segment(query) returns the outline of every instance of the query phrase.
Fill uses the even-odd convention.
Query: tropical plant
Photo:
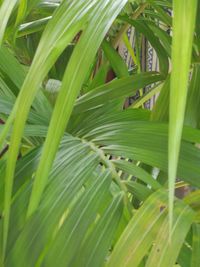
[[[0,263],[2,267],[135,267],[168,267],[172,266],[191,267],[200,267],[200,129],[200,115],[199,111],[200,97],[200,2],[196,0],[76,0],[5,0],[1,0],[0,13],[0,210]],[[141,71],[141,40],[144,36],[155,50],[159,61],[159,72]],[[121,40],[125,43],[134,62],[134,69],[129,69],[116,50]],[[127,98],[149,85],[151,89],[130,106],[123,106]],[[126,32],[130,26],[135,28],[136,33],[135,50],[131,47]],[[159,97],[152,110],[143,109],[144,103],[159,91]],[[179,198],[175,196],[175,189],[185,186],[190,190],[186,196]],[[164,29],[172,30],[172,38]]]

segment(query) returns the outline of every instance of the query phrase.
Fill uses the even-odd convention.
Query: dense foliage
[[[5,267],[151,267],[200,267],[200,262],[200,115],[199,108],[200,98],[200,2],[196,0],[54,0],[0,0],[0,189],[0,266]],[[149,42],[156,52],[159,62],[159,73],[142,69],[142,42],[144,38]],[[117,51],[120,42],[125,42],[135,67],[129,69]],[[134,50],[130,45],[126,32],[130,26],[134,27],[136,34]],[[159,96],[152,110],[144,109],[144,103],[159,92]],[[140,98],[129,107],[125,102],[139,90]],[[187,189],[187,194],[176,197],[175,190]],[[141,93],[147,85],[150,89],[146,94]]]

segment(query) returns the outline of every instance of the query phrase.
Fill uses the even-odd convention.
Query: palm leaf
[[[41,194],[44,189],[53,160],[54,159],[59,142],[63,134],[73,108],[73,105],[80,90],[82,84],[87,73],[88,66],[93,59],[106,33],[114,20],[125,4],[126,0],[123,1],[115,2],[115,6],[111,0],[111,2],[97,5],[99,11],[97,15],[92,17],[90,23],[84,32],[71,58],[67,68],[56,104],[50,124],[48,133],[40,163],[36,176],[28,213],[31,214],[37,206],[41,196]],[[79,79],[75,78],[76,74],[80,69],[80,74]],[[55,125],[57,125],[56,138],[52,139],[55,134]],[[82,52],[82,58],[78,57]],[[68,91],[64,90],[67,85]],[[87,51],[91,52],[87,55]],[[87,45],[85,45],[87,39]],[[92,26],[95,25],[95,28]]]
[[[197,1],[183,1],[181,5],[180,5],[179,1],[174,0],[173,3],[174,16],[173,23],[173,30],[172,53],[172,72],[171,76],[170,97],[169,127],[169,148],[168,146],[169,154],[169,165],[168,169],[169,181],[169,211],[170,229],[172,229],[173,206],[174,192],[174,185],[176,177],[181,139],[182,129],[184,120],[184,116],[186,104],[188,81],[189,71],[191,59],[192,47],[192,42],[194,33],[195,19],[197,7]],[[186,31],[187,34],[182,34]]]
[[[1,27],[0,30],[0,45],[2,45],[2,43],[4,35],[8,21],[13,10],[14,9],[17,2],[17,0],[11,0],[7,1],[3,1],[3,2],[0,8],[0,19],[1,17],[0,22]]]
[[[19,146],[23,132],[24,125],[31,105],[42,80],[58,56],[63,50],[67,44],[73,37],[77,31],[81,29],[83,21],[86,21],[86,15],[88,12],[88,7],[91,7],[90,2],[85,4],[74,2],[69,3],[63,2],[63,3],[54,15],[54,19],[51,20],[47,27],[39,46],[30,70],[27,75],[17,100],[4,129],[2,136],[4,137],[10,126],[14,118],[16,110],[18,110],[18,115],[15,119],[13,130],[13,134],[11,138],[11,145],[9,151],[9,157],[6,172],[5,208],[4,235],[4,250],[6,246],[7,235],[9,220],[11,197],[12,188],[14,172]],[[53,30],[59,21],[62,21],[62,27]],[[38,67],[40,70],[40,74],[38,77],[37,73]],[[41,48],[45,45],[45,49]],[[41,64],[44,68],[40,68]],[[46,50],[46,53],[41,52]],[[59,50],[55,47],[61,48]],[[68,30],[70,26],[70,32]],[[46,45],[48,42],[48,48]],[[45,39],[48,40],[46,43]],[[51,55],[51,57],[47,56]]]
[[[0,248],[0,265],[4,267],[98,266],[179,266],[183,267],[198,266],[200,207],[199,203],[200,173],[199,164],[200,156],[199,145],[200,141],[199,126],[198,98],[199,25],[195,10],[197,2],[184,0],[181,4],[177,1],[165,0],[148,1],[106,0],[68,1],[52,0],[48,2],[35,0],[27,1],[23,0],[11,6],[6,11],[1,30],[3,41],[0,51]],[[140,72],[146,68],[144,64],[144,43],[150,43],[159,58],[160,72]],[[138,70],[127,68],[117,47],[120,40],[124,42],[137,64]],[[169,166],[174,167],[175,175],[181,180],[175,184],[170,175],[170,185],[176,188],[178,193],[187,191],[187,196],[182,199],[172,198],[173,192],[168,190],[168,174]],[[150,86],[151,90],[144,94],[128,109],[126,97],[136,98],[137,91]],[[161,92],[153,111],[144,109],[143,103]],[[179,98],[182,110],[176,111],[174,102],[170,98],[169,93]],[[174,122],[178,119],[179,137],[172,125],[172,114],[167,109],[174,110]],[[128,41],[129,27],[134,27],[136,39]],[[168,162],[168,152],[175,152],[177,162]],[[168,148],[169,137],[175,137],[177,147]],[[177,42],[183,38],[182,31],[183,25],[187,29],[186,42]],[[172,55],[172,74],[168,74],[170,56]],[[0,13],[9,2],[2,0]],[[171,38],[164,29],[174,30]],[[173,21],[169,13],[175,11]],[[110,77],[111,69],[116,73]],[[170,227],[171,242],[168,241]],[[184,89],[182,97],[179,88]],[[186,98],[187,87],[190,92]],[[182,62],[180,67],[176,61]]]

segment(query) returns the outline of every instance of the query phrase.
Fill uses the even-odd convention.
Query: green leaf
[[[159,15],[163,22],[165,22],[167,26],[172,26],[172,19],[170,15],[166,12],[166,9],[164,9],[158,5],[154,4],[153,6],[157,12],[155,13],[159,14]]]
[[[102,4],[100,0],[98,4],[95,8],[93,16],[88,26],[83,33],[70,59],[63,79],[62,84],[54,110],[50,124],[48,134],[45,142],[43,151],[36,175],[32,194],[28,211],[29,216],[37,207],[48,178],[48,175],[52,165],[57,149],[72,112],[73,106],[79,92],[87,74],[88,68],[92,62],[99,47],[104,37],[113,21],[126,3],[128,0],[119,1],[121,0],[112,0],[108,2],[103,1]],[[77,77],[77,72],[80,75]],[[55,130],[55,124],[56,126],[56,133]]]
[[[161,225],[163,220],[166,216],[165,210],[167,199],[166,193],[162,191],[158,191],[150,196],[145,202],[143,206],[136,213],[131,220],[122,234],[115,247],[110,257],[106,267],[130,267],[132,266],[137,267],[143,258],[147,253],[153,242]]]
[[[137,182],[129,181],[124,181],[125,184],[127,188],[128,192],[129,192],[134,196],[132,197],[136,197],[136,198],[141,201],[145,201],[153,192],[152,190],[145,186]]]
[[[158,25],[155,23],[148,20],[145,21],[145,22],[159,39],[161,42],[167,53],[168,57],[171,57],[171,51],[172,37],[167,33],[169,32],[167,32]]]
[[[20,25],[17,35],[17,37],[19,37],[26,36],[26,35],[41,31],[43,30],[49,21],[51,18],[52,20],[52,16],[48,16],[48,17],[36,20],[31,22],[25,23]]]
[[[88,237],[85,241],[80,249],[79,254],[78,252],[75,261],[70,264],[75,267],[79,267],[80,265],[90,267],[99,267],[103,266],[107,255],[115,232],[119,224],[120,219],[122,215],[122,205],[123,193],[115,196],[112,202],[98,221],[96,226],[92,233]]]
[[[194,212],[187,206],[180,202],[175,204],[174,210],[173,225],[171,235],[171,239],[169,242],[169,220],[167,216],[157,233],[157,237],[154,245],[149,255],[146,265],[146,267],[152,267],[156,266],[161,267],[167,266],[169,267],[173,267],[176,262],[179,252],[183,244],[185,238],[189,230],[191,225],[194,218]]]
[[[187,195],[184,199],[185,202],[192,207],[195,211],[200,212],[200,190],[196,190]]]
[[[167,170],[167,149],[168,129],[168,125],[143,121],[134,121],[130,122],[121,122],[102,125],[92,130],[82,137],[84,137],[84,139],[92,141],[96,145],[101,147],[105,154],[108,154],[123,157],[135,160],[141,161],[152,166],[157,167],[166,172]],[[199,141],[199,130],[190,128],[190,130],[184,131],[184,140],[182,144],[180,156],[180,161],[178,167],[178,177],[198,187],[199,185],[200,170],[198,166],[199,165],[200,153],[199,149],[186,141],[193,142]]]
[[[18,6],[18,11],[15,25],[19,25],[21,21],[22,21],[25,16],[27,8],[27,0],[20,0],[19,7]]]
[[[187,100],[186,112],[185,117],[185,124],[193,127],[196,128],[200,126],[200,114],[199,110],[200,100],[200,86],[199,88],[200,80],[200,65],[195,65],[194,67],[192,76],[189,88],[189,92]]]
[[[7,76],[12,82],[15,86],[12,86],[13,93],[17,96],[17,95],[19,92],[19,90],[23,83],[26,76],[26,73],[24,68],[19,63],[11,52],[6,47],[2,46],[0,48],[0,69],[1,73]]]
[[[57,266],[71,266],[70,262],[74,260],[76,256],[76,249],[79,244],[83,241],[87,229],[89,225],[94,221],[100,205],[105,199],[105,195],[108,191],[110,181],[108,174],[103,174],[95,181],[91,187],[84,195],[74,209],[70,217],[66,219],[66,223],[65,221],[60,228],[58,233],[52,245],[54,245],[49,250],[47,255],[44,259],[44,263],[50,267]]]
[[[193,224],[192,228],[193,232],[193,239],[192,248],[193,250],[191,262],[191,267],[198,267],[200,260],[200,253],[199,255],[200,247],[200,225],[198,224]]]
[[[178,257],[177,261],[180,265],[182,267],[186,267],[190,266],[191,258],[192,254],[192,250],[190,244],[189,244],[185,241],[182,247]]]
[[[27,72],[26,73],[24,66],[19,63],[15,57],[8,48],[7,48],[3,46],[0,49],[0,70],[1,74],[4,78],[4,81],[2,85],[5,89],[5,94],[9,94],[11,100],[15,99],[16,98],[12,96],[17,96],[19,93],[25,79]],[[40,115],[44,116],[48,120],[51,114],[52,109],[46,98],[41,90],[37,93],[37,94],[32,104],[32,106]],[[3,96],[1,100],[4,98]],[[7,113],[10,114],[11,112]]]
[[[153,121],[164,122],[168,122],[169,118],[169,102],[170,84],[170,77],[169,75],[165,81],[160,93],[156,102],[154,106],[153,107],[151,115],[151,120]]]
[[[81,137],[91,131],[91,130],[103,125],[111,123],[126,121],[132,122],[135,120],[140,120],[147,121],[149,118],[150,113],[148,110],[140,109],[136,109],[132,110],[130,109],[113,111],[113,109],[107,111],[107,106],[109,109],[109,105],[106,103],[107,104],[103,106],[95,111],[91,110],[93,111],[88,115],[88,113],[86,112],[79,115],[80,116],[80,120],[78,124],[79,125],[73,125],[75,116],[76,118],[79,116],[73,114],[70,121],[68,130],[73,134],[77,135]]]
[[[191,61],[192,47],[194,32],[194,28],[196,19],[197,1],[195,0],[190,1],[188,0],[184,0],[180,3],[181,2],[177,0],[173,0],[173,10],[174,14],[173,23],[173,30],[172,53],[172,67],[170,91],[169,127],[168,157],[169,193],[169,213],[170,229],[172,229],[173,215],[174,186],[176,177],[179,155],[182,131],[184,119],[184,115],[186,106],[187,91],[190,65]]]
[[[32,64],[24,82],[19,95],[15,103],[15,105],[6,123],[3,131],[0,137],[0,147],[15,117],[13,132],[11,138],[6,171],[5,198],[5,205],[4,236],[4,252],[6,247],[8,229],[10,213],[11,198],[14,173],[19,147],[25,124],[31,105],[42,81],[58,57],[77,32],[81,30],[87,19],[88,13],[95,3],[95,0],[88,0],[86,3],[74,1],[68,2],[64,1],[56,11],[53,18],[50,21],[44,32],[40,42]],[[37,72],[39,68],[41,72]],[[17,111],[17,116],[15,116]]]
[[[126,65],[124,61],[114,48],[112,47],[110,43],[105,40],[104,40],[102,44],[102,48],[104,52],[106,57],[109,61],[114,71],[118,78],[122,78],[130,75],[129,74],[129,73]]]
[[[146,73],[142,73],[133,75],[128,77],[115,80],[107,84],[94,89],[81,97],[77,100],[75,105],[74,112],[75,113],[79,113],[99,106],[105,103],[105,101],[109,101],[123,97],[131,96],[132,95],[139,89],[145,87],[145,86],[158,81],[162,80],[163,78],[161,75],[155,72],[150,72]]]
[[[6,260],[8,265],[24,266],[28,265],[34,267],[39,258],[42,259],[46,253],[49,246],[54,239],[61,221],[65,218],[66,211],[70,210],[73,213],[72,203],[77,201],[82,203],[78,197],[81,192],[80,198],[81,197],[85,187],[93,190],[94,188],[93,181],[98,180],[98,184],[102,182],[102,175],[97,180],[98,173],[94,173],[98,165],[97,155],[91,153],[91,149],[87,145],[72,137],[67,136],[62,142],[49,178],[48,186],[44,194],[38,210],[27,222],[26,219],[26,213],[31,190],[32,180],[27,175],[29,168],[33,174],[37,166],[37,163],[40,155],[40,151],[35,152],[35,159],[27,166],[28,158],[18,164],[18,177],[16,177],[17,182],[15,186],[15,192],[17,189],[13,203],[11,213],[10,232],[7,249],[8,249],[8,256]],[[108,194],[109,190],[108,182],[112,179],[106,179],[107,183],[105,184]],[[20,186],[21,180],[26,181],[23,187]],[[19,260],[18,255],[22,255]],[[101,198],[105,197],[104,193]],[[75,217],[77,220],[77,213]],[[102,192],[98,192],[100,195]],[[87,217],[85,219],[87,222]]]
[[[159,183],[147,172],[141,168],[137,166],[133,163],[131,163],[126,161],[118,160],[120,161],[115,160],[113,161],[112,161],[116,167],[125,172],[138,178],[148,185],[149,185],[155,190],[160,188],[161,187]]]
[[[145,22],[146,21],[134,20],[130,20],[130,19],[126,17],[122,17],[123,20],[127,22],[131,25],[136,28],[136,30],[144,34],[148,39],[152,46],[155,50],[158,56],[159,60],[160,71],[165,77],[168,73],[169,63],[167,54],[159,39]]]
[[[8,1],[3,1],[3,2],[0,8],[0,26],[1,24],[0,29],[0,46],[1,46],[3,41],[4,35],[8,21],[13,10],[17,2],[17,0],[6,0]]]

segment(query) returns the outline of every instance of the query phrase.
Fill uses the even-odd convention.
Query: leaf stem
[[[102,150],[95,146],[95,144],[91,142],[85,141],[87,140],[81,140],[85,143],[89,144],[89,145],[93,151],[97,153],[102,161],[102,163],[110,169],[112,176],[114,181],[119,185],[120,189],[126,193],[127,193],[127,189],[125,185],[121,182],[120,178],[112,162],[108,159],[106,157]]]
[[[116,48],[119,44],[119,43],[121,40],[124,34],[125,33],[126,33],[130,26],[129,23],[126,23],[121,29],[116,37],[112,42],[113,47]],[[148,5],[148,3],[144,3],[140,5],[133,14],[132,17],[132,19],[137,19],[143,12]]]

